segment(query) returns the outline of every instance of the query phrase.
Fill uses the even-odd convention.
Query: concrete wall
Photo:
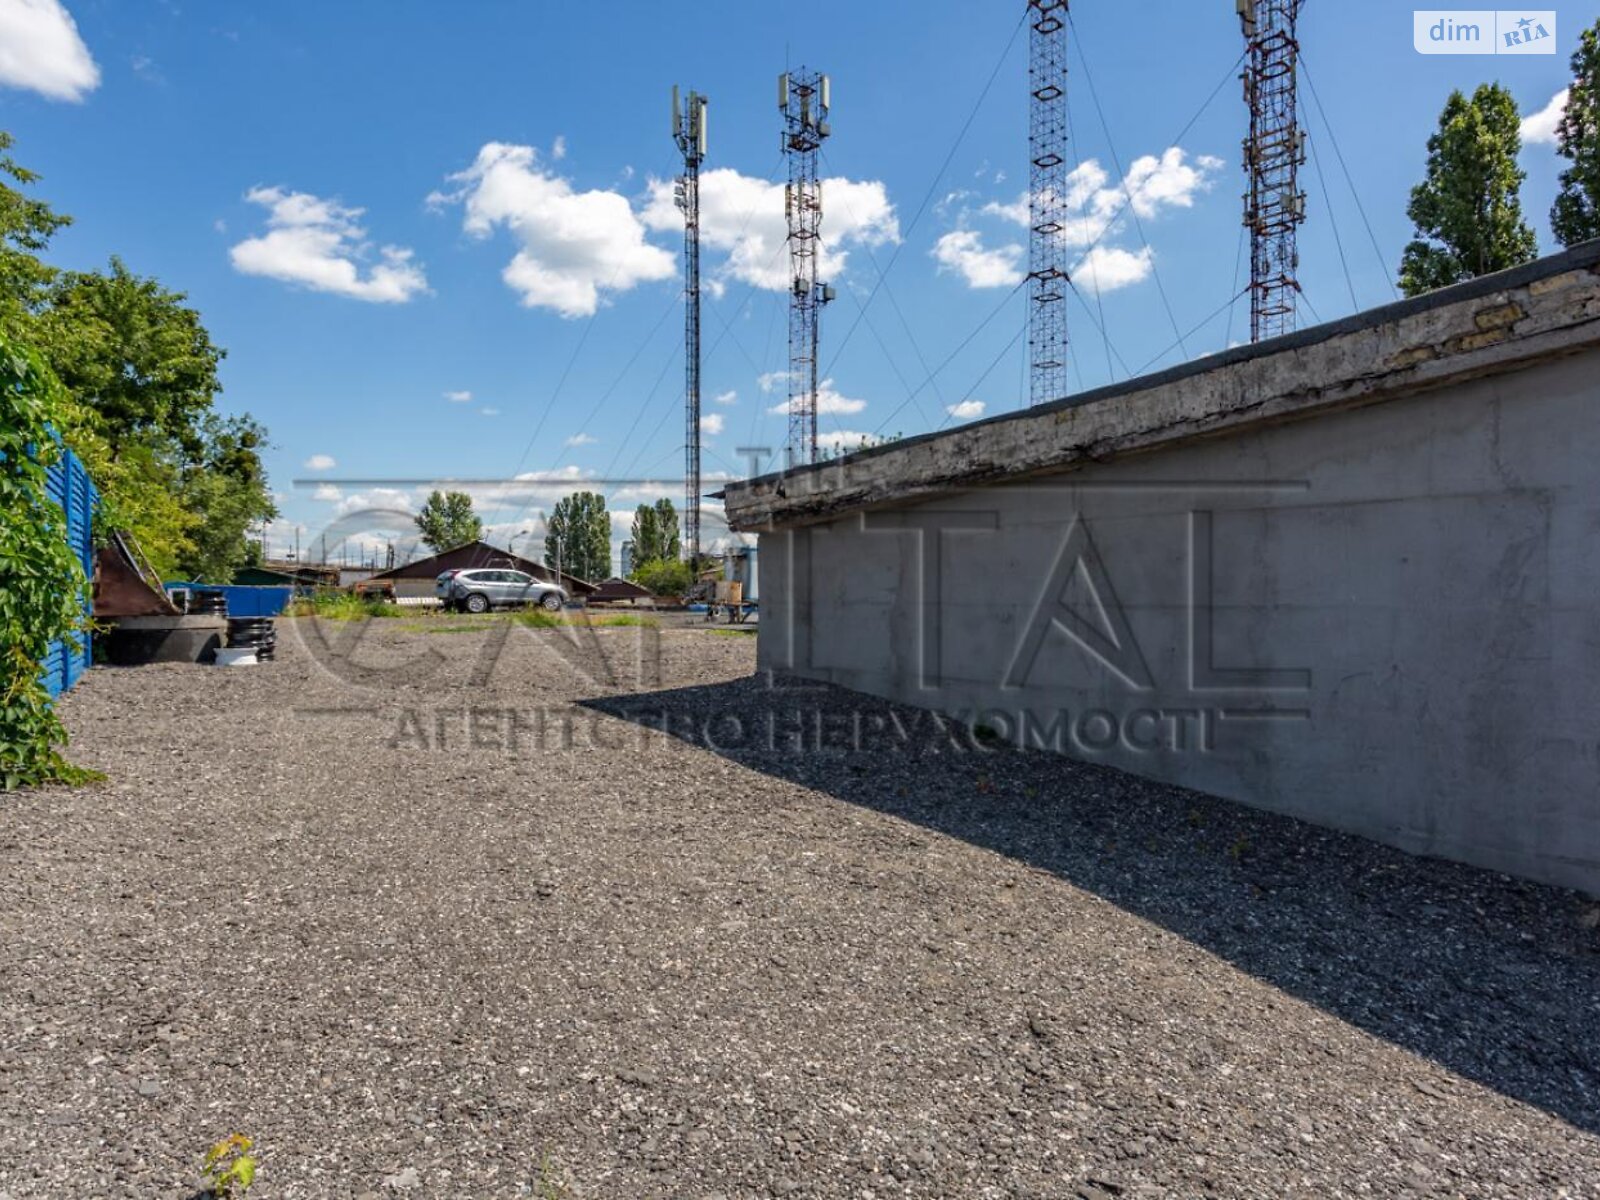
[[[763,534],[761,665],[968,717],[1006,736],[1344,829],[1399,846],[1600,893],[1600,349],[1566,355],[1315,419],[1190,440],[1066,472],[905,499]]]

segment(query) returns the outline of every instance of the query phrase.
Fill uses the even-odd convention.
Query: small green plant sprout
[[[570,1193],[560,1180],[560,1173],[551,1155],[547,1152],[541,1155],[538,1165],[538,1177],[534,1182],[532,1195],[538,1200],[566,1200]]]
[[[1240,834],[1227,851],[1229,857],[1236,863],[1241,861],[1250,851],[1251,845],[1247,835]]]
[[[236,1133],[212,1146],[205,1156],[205,1177],[212,1196],[218,1200],[231,1200],[244,1195],[253,1184],[256,1172],[256,1159],[249,1152],[253,1146],[252,1138]]]

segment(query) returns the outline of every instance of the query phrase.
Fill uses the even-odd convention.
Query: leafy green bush
[[[652,594],[660,596],[679,596],[688,592],[693,582],[693,574],[688,563],[674,559],[654,559],[639,564],[635,569],[632,577],[635,582],[649,590]]]
[[[396,618],[402,615],[400,606],[377,599],[340,591],[317,591],[312,596],[295,598],[285,610],[286,617],[314,616],[335,620],[356,620],[370,618]]]
[[[82,782],[93,774],[70,765],[57,749],[69,740],[44,686],[40,670],[52,640],[74,637],[85,626],[85,573],[67,541],[65,513],[47,495],[47,470],[64,452],[55,435],[69,409],[65,394],[38,354],[0,334],[0,786],[7,790],[49,782]]]

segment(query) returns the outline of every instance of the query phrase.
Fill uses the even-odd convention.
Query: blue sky
[[[371,480],[645,477],[661,483],[604,487],[618,514],[659,493],[678,498],[683,444],[679,230],[670,202],[669,88],[676,82],[711,96],[706,192],[706,474],[745,474],[744,446],[782,447],[786,330],[776,75],[788,65],[824,69],[833,77],[834,133],[825,153],[825,234],[841,296],[824,317],[825,438],[914,433],[1024,405],[1023,296],[1012,293],[1025,232],[1013,217],[1026,185],[1026,30],[1015,36],[1022,5],[950,0],[701,5],[414,2],[234,4],[149,0],[0,0],[0,123],[17,137],[16,156],[45,177],[37,192],[76,219],[50,254],[61,267],[101,267],[112,253],[190,297],[227,353],[222,407],[252,412],[272,430],[269,467],[284,515],[273,533],[276,552],[300,529],[308,544],[340,514],[414,506],[420,487]],[[1248,302],[1236,303],[1244,109],[1234,67],[1243,44],[1231,2],[1076,5],[1069,91],[1086,221],[1121,197],[1126,172],[1143,181],[1142,233],[1123,219],[1074,273],[1112,347],[1081,306],[1070,308],[1074,391],[1218,349],[1247,336]],[[1300,24],[1306,67],[1345,159],[1342,168],[1315,105],[1302,107],[1319,163],[1302,174],[1310,214],[1301,238],[1304,325],[1385,301],[1408,228],[1404,205],[1448,90],[1496,79],[1511,88],[1537,136],[1580,29],[1600,16],[1596,1],[1559,8],[1556,56],[1421,56],[1412,49],[1411,9],[1378,0],[1309,0]],[[532,527],[562,487],[474,488],[497,537]],[[1545,251],[1558,162],[1547,139],[1526,145],[1524,203]],[[368,546],[404,525],[395,515],[351,518],[338,527]]]

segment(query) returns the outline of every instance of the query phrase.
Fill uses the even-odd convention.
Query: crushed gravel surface
[[[930,716],[835,690],[774,685],[755,674],[753,639],[695,628],[528,631],[505,620],[280,623],[278,662],[254,668],[97,669],[63,702],[76,760],[108,774],[102,786],[0,797],[0,1198],[192,1197],[205,1147],[235,1130],[255,1137],[262,1170],[252,1197],[1014,1197],[1104,1200],[1210,1197],[1600,1197],[1600,909],[1576,895],[1436,862],[1052,755],[990,747]]]

